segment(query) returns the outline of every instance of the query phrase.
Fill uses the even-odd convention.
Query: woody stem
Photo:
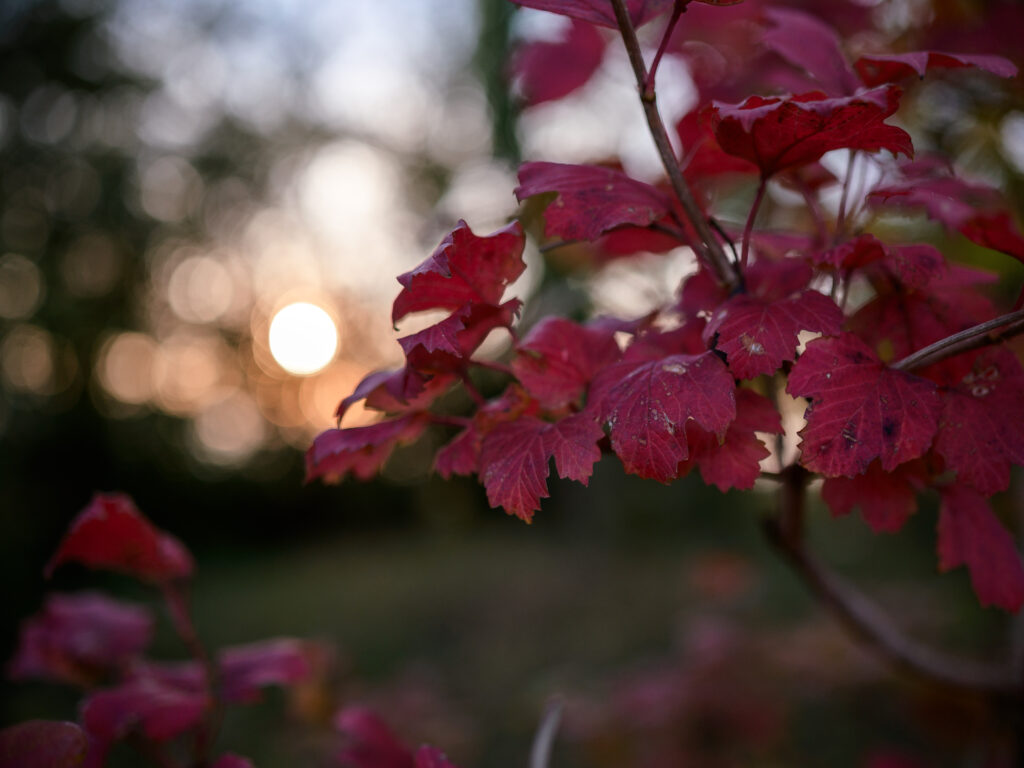
[[[907,371],[932,365],[953,356],[978,348],[994,344],[1024,332],[1024,308],[974,326],[940,340],[913,353],[891,365],[893,369]]]
[[[648,126],[664,168],[677,199],[701,242],[695,244],[695,248],[712,269],[721,284],[731,290],[739,283],[739,277],[733,268],[723,247],[713,234],[684,177],[674,154],[665,126],[658,109],[653,81],[648,85],[648,75],[637,35],[623,0],[610,0],[635,76]]]

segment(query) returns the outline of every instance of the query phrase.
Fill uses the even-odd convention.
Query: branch
[[[1022,697],[1024,691],[1009,669],[949,655],[924,645],[904,634],[880,608],[852,586],[839,578],[807,551],[802,540],[802,518],[809,472],[794,464],[785,471],[778,516],[766,521],[764,531],[770,543],[784,558],[808,588],[840,621],[851,633],[894,667],[907,671],[926,681],[957,689]]]
[[[762,176],[749,212],[744,230],[743,237],[740,265],[742,270],[745,270],[747,266],[753,227],[759,209],[765,193],[767,180],[766,177]]]
[[[703,213],[698,206],[677,162],[663,121],[658,110],[653,81],[648,88],[648,76],[639,42],[623,0],[610,0],[636,79],[646,119],[657,150],[676,196],[701,242],[698,250],[712,268],[720,282],[731,290],[739,283],[738,276],[733,269],[722,246],[714,236]]]
[[[1024,308],[982,323],[947,337],[917,351],[894,363],[890,367],[897,370],[908,371],[934,364],[953,356],[978,348],[994,344],[1024,332]],[[998,328],[1004,328],[998,333],[991,333]]]

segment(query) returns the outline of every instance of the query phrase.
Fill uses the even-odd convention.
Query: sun
[[[338,331],[333,319],[322,307],[306,302],[288,304],[275,314],[269,327],[269,344],[271,353],[276,362],[289,373],[296,375],[309,375],[320,371],[332,361],[338,346]]]

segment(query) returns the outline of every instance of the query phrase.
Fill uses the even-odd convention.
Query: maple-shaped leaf
[[[942,502],[938,526],[938,549],[940,570],[946,571],[964,564],[968,569],[974,590],[983,605],[994,605],[1015,613],[1024,603],[1024,567],[1013,538],[993,513],[984,497],[976,491],[966,486],[956,484],[942,489]]]
[[[694,466],[698,466],[705,483],[714,485],[724,492],[732,488],[751,489],[760,474],[760,461],[769,456],[770,452],[754,432],[779,434],[783,431],[779,414],[768,399],[749,389],[738,389],[736,393],[736,417],[727,430],[724,440],[719,442],[717,436],[698,427],[692,421],[687,424],[686,433],[691,456],[680,465],[680,475],[686,474]]]
[[[483,438],[493,429],[500,424],[524,417],[536,416],[539,410],[539,404],[518,383],[512,382],[500,396],[479,407],[468,425],[451,441],[439,450],[435,459],[435,470],[443,477],[447,479],[454,475],[469,475],[479,471],[479,460]]]
[[[150,642],[153,630],[153,617],[144,607],[115,600],[95,592],[49,595],[42,610],[22,624],[16,653],[6,670],[12,679],[38,678],[81,685],[93,684],[105,674],[122,667],[140,654]]]
[[[97,691],[86,698],[81,705],[81,721],[90,738],[90,764],[103,765],[102,758],[113,743],[136,733],[150,740],[160,742],[172,739],[196,727],[208,711],[210,700],[204,693],[197,693],[163,685],[154,679],[138,679],[113,688]]]
[[[552,316],[541,320],[516,346],[516,356],[512,363],[512,370],[527,391],[547,409],[554,410],[578,401],[596,372],[615,361],[620,353],[612,334],[602,329],[583,326],[562,318]]]
[[[451,374],[430,374],[408,366],[395,371],[376,371],[369,374],[359,383],[353,393],[341,401],[335,413],[339,421],[353,404],[361,400],[365,400],[364,407],[384,412],[396,414],[416,410],[424,410],[430,406],[436,398],[443,394],[457,378]]]
[[[334,727],[349,738],[349,742],[336,757],[340,765],[355,768],[416,768],[412,752],[396,736],[388,725],[374,712],[368,708],[357,706],[351,706],[342,710],[335,716]]]
[[[529,106],[561,98],[585,85],[599,66],[604,56],[605,42],[599,31],[591,24],[574,19],[568,26],[562,38],[556,41],[532,41],[520,46],[513,55],[511,65],[518,88]]]
[[[413,270],[399,276],[398,281],[404,287],[393,304],[392,321],[396,322],[410,313],[430,309],[458,309],[468,304],[480,303],[494,305],[499,304],[507,286],[522,274],[526,266],[522,256],[525,240],[521,227],[517,221],[487,236],[476,236],[462,220],[444,239],[430,257]]]
[[[934,383],[884,365],[867,345],[853,334],[845,333],[839,336],[812,341],[793,368],[786,388],[790,394],[812,399],[805,415],[807,423],[801,433],[801,464],[827,477],[843,476],[852,477],[864,472],[877,457],[886,471],[922,455],[930,446],[937,429],[941,403]]]
[[[885,471],[877,460],[871,463],[865,473],[852,477],[830,477],[825,479],[821,492],[822,498],[835,516],[848,515],[854,508],[859,507],[863,518],[875,532],[894,532],[900,530],[917,508],[917,494],[925,485],[926,473],[920,460],[902,464],[891,471]]]
[[[261,700],[261,689],[269,685],[286,686],[305,681],[312,675],[311,656],[316,650],[309,642],[288,638],[278,638],[240,646],[225,648],[218,655],[220,674],[221,695],[225,701],[235,703],[251,703]]]
[[[363,480],[367,480],[377,473],[397,445],[412,442],[419,438],[429,422],[429,415],[417,411],[391,420],[367,426],[328,430],[317,436],[306,454],[306,482],[319,478],[329,483],[337,483],[350,473]]]
[[[615,14],[610,0],[511,0],[516,4],[523,7],[536,9],[570,17],[608,28],[618,29]],[[633,25],[638,26],[646,23],[671,8],[675,0],[626,0],[626,7]]]
[[[819,266],[829,265],[839,270],[855,270],[878,264],[903,285],[909,288],[924,289],[940,274],[945,266],[944,258],[939,250],[930,244],[913,244],[891,245],[883,243],[871,234],[865,233],[824,251],[811,251],[809,255],[811,262]]]
[[[717,141],[726,152],[756,164],[765,178],[782,170],[818,160],[827,151],[844,148],[875,152],[883,149],[910,157],[914,153],[910,136],[900,128],[884,123],[885,119],[895,113],[899,105],[900,90],[893,85],[859,92],[850,96],[829,98],[821,91],[783,97],[751,97],[738,106],[714,102],[709,110]]]
[[[914,178],[873,190],[867,198],[872,203],[924,208],[929,217],[960,233],[977,244],[1003,253],[1024,262],[1024,237],[1019,230],[1000,192],[995,188],[979,184],[972,184],[948,175],[928,178]]]
[[[46,574],[50,575],[57,566],[67,562],[76,562],[91,568],[120,571],[146,581],[159,582],[190,576],[193,569],[192,557],[182,543],[174,537],[154,527],[138,510],[130,498],[123,494],[96,494],[90,503],[73,521],[54,555],[46,567]]]
[[[521,300],[513,299],[500,305],[477,303],[465,305],[443,320],[416,333],[398,340],[405,354],[409,366],[423,374],[443,374],[464,369],[473,352],[480,346],[492,330],[511,327],[522,305]]]
[[[757,166],[753,163],[725,152],[718,143],[706,115],[696,111],[691,111],[682,117],[676,125],[676,130],[684,150],[684,157],[680,164],[687,179],[692,184],[703,184],[710,178],[727,174],[751,174],[759,172]]]
[[[609,426],[612,447],[629,473],[666,483],[678,476],[679,464],[689,457],[685,426],[691,418],[699,426],[722,439],[736,414],[734,380],[719,357],[710,351],[695,355],[676,354],[647,361],[625,361],[611,366],[600,374],[601,380],[593,393],[594,403],[587,406],[599,414],[601,422]]]
[[[597,445],[605,433],[589,413],[579,413],[551,423],[532,416],[525,416],[498,425],[483,438],[479,462],[479,476],[487,491],[488,500],[492,507],[501,507],[528,523],[540,506],[540,498],[548,498],[547,483],[549,460],[554,459],[559,476],[587,485],[595,462],[600,459],[601,452]]]
[[[87,736],[76,723],[42,720],[29,720],[0,729],[0,768],[73,768],[82,764],[88,748]]]
[[[964,54],[933,51],[914,51],[916,52],[885,54],[870,54],[859,57],[854,66],[863,83],[869,87],[887,83],[894,83],[913,76],[924,77],[927,72],[936,69],[973,67],[986,71],[1001,77],[1014,77],[1017,73],[1017,67],[1010,61],[1000,56],[985,54]]]
[[[522,165],[519,170],[520,185],[514,190],[518,201],[542,193],[556,192],[557,196],[545,209],[545,233],[550,236],[558,236],[566,240],[594,241],[604,232],[623,225],[647,226],[666,215],[673,208],[670,199],[657,188],[629,177],[620,171],[593,165],[575,165],[546,162],[530,162]]]
[[[783,362],[795,359],[799,331],[805,331],[833,335],[839,333],[843,318],[842,312],[832,299],[814,290],[805,288],[812,275],[810,266],[798,260],[775,261],[758,261],[747,273],[748,292],[730,297],[715,309],[704,331],[704,341],[714,341],[716,348],[725,353],[730,370],[737,378],[746,379],[775,372]]]
[[[990,348],[977,355],[970,370],[957,385],[942,391],[943,408],[935,444],[935,451],[943,457],[948,468],[956,472],[958,481],[972,486],[986,497],[1009,487],[1011,464],[1024,464],[1024,371],[1017,357],[1006,348]]]
[[[840,95],[850,94],[858,88],[858,81],[843,52],[837,32],[815,16],[791,8],[772,8],[764,10],[764,16],[769,23],[761,37],[762,44],[774,51],[791,63],[803,69],[821,83],[829,93]]]

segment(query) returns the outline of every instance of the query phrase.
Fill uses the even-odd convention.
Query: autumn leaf
[[[466,223],[462,220],[442,241],[433,254],[415,269],[399,276],[398,281],[404,287],[393,303],[392,321],[396,322],[410,313],[430,309],[458,309],[468,304],[499,304],[507,286],[522,274],[525,268],[522,256],[525,241],[521,226],[515,222],[489,235],[481,237],[474,234]]]
[[[968,67],[981,69],[1001,77],[1014,77],[1017,73],[1017,67],[1010,61],[1000,56],[985,54],[963,54],[934,51],[917,51],[905,53],[890,53],[870,54],[862,56],[855,62],[854,66],[863,83],[869,87],[887,83],[894,83],[913,76],[924,77],[927,72],[937,69],[964,68]]]
[[[591,24],[574,19],[565,31],[564,37],[556,42],[532,41],[520,46],[513,55],[510,67],[518,87],[528,105],[533,105],[562,98],[583,86],[597,70],[604,56],[605,42],[599,31]]]
[[[986,497],[1009,487],[1011,464],[1024,464],[1024,370],[1016,356],[1006,348],[990,348],[976,355],[970,370],[957,385],[942,391],[943,407],[934,450],[945,459],[947,467],[956,472],[958,481],[970,485]]]
[[[516,4],[523,7],[536,9],[570,17],[608,28],[619,29],[610,0],[511,0]],[[674,0],[626,0],[626,7],[633,25],[638,27],[667,11],[672,7]]]
[[[803,69],[822,84],[828,93],[836,95],[848,95],[856,90],[859,83],[842,50],[839,38],[835,30],[815,16],[790,8],[769,8],[764,11],[764,16],[768,23],[761,39],[762,44],[774,51],[791,63]]]
[[[886,124],[883,120],[895,113],[899,105],[900,90],[896,87],[889,86],[859,92],[854,95],[830,98],[819,91],[784,97],[751,97],[739,105],[714,103],[708,108],[716,138],[725,152],[756,164],[765,178],[780,171],[818,160],[825,152],[843,148],[874,152],[884,149],[911,157],[913,150],[910,136],[900,128]]]
[[[369,374],[359,383],[353,393],[342,400],[337,408],[336,415],[339,421],[353,404],[361,400],[365,400],[364,407],[384,412],[394,414],[417,410],[423,410],[430,406],[434,400],[446,391],[457,378],[451,374],[435,374],[425,373],[407,365],[403,368],[395,371],[376,371]]]
[[[88,749],[87,736],[77,724],[67,722],[40,720],[29,720],[0,729],[0,768],[73,768],[82,764]]]
[[[1012,612],[1019,610],[1024,601],[1024,568],[1013,538],[992,512],[986,500],[981,494],[966,486],[956,484],[942,489],[942,502],[938,526],[938,549],[940,570],[944,572],[961,565],[967,566],[974,590],[983,605],[994,605]]]
[[[420,436],[429,422],[429,416],[422,412],[415,412],[390,420],[367,426],[328,430],[317,436],[306,454],[306,482],[319,478],[329,483],[339,483],[350,473],[363,480],[369,479],[378,472],[397,445],[413,442]]]
[[[934,383],[885,366],[865,343],[852,334],[846,332],[838,337],[813,340],[792,369],[787,386],[789,394],[811,398],[806,414],[807,424],[801,432],[802,465],[829,478],[841,475],[852,477],[866,471],[873,460],[878,458],[886,472],[923,454],[930,446],[937,429],[941,403]]]
[[[473,352],[480,346],[492,330],[511,327],[523,303],[516,298],[499,305],[476,303],[466,304],[443,320],[416,333],[398,340],[406,356],[408,366],[422,374],[430,375],[451,373],[465,369]]]
[[[97,494],[86,508],[76,517],[45,570],[48,577],[61,563],[76,562],[91,568],[120,571],[146,581],[159,582],[190,576],[194,567],[191,555],[178,539],[155,528],[138,510],[128,496],[121,494]]]
[[[668,213],[673,206],[666,195],[651,185],[632,179],[620,171],[593,165],[571,165],[547,162],[531,162],[521,165],[519,172],[520,185],[515,190],[516,198],[521,201],[535,195],[552,192],[558,193],[545,210],[546,234],[568,240],[594,241],[608,230],[625,225],[647,226]]]
[[[830,477],[825,479],[821,492],[822,498],[835,516],[846,515],[859,507],[864,519],[875,532],[894,532],[900,530],[917,508],[917,494],[925,485],[926,473],[921,461],[915,461],[900,465],[891,471],[885,471],[876,459],[869,466],[865,473],[852,477]]]

